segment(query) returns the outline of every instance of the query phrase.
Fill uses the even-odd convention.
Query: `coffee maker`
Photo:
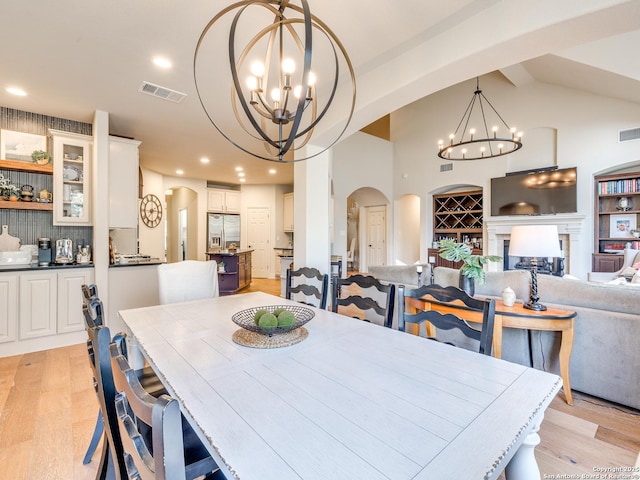
[[[56,241],[55,260],[55,264],[68,264],[74,262],[74,258],[73,243],[71,239],[60,239]]]
[[[49,266],[52,261],[52,257],[51,238],[38,238],[38,266]]]

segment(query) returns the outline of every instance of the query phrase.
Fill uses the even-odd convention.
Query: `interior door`
[[[367,251],[367,265],[386,265],[386,208],[383,206],[366,207],[367,215],[366,239]]]
[[[270,209],[267,207],[249,207],[247,210],[248,217],[247,234],[247,247],[254,250],[252,254],[252,277],[257,278],[270,278],[270,263],[273,257],[273,251],[270,246]]]
[[[187,242],[188,238],[187,221],[187,209],[180,209],[178,217],[179,219],[179,243],[178,247],[179,257],[179,261],[183,261],[187,259]]]

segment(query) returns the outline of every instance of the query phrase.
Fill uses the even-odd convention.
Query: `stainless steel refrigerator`
[[[240,215],[236,214],[228,214],[208,213],[207,230],[207,242],[209,250],[214,250],[219,248],[226,249],[233,243],[238,249],[240,246]]]

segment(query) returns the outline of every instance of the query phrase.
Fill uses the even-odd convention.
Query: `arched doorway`
[[[198,241],[198,211],[197,206],[198,194],[194,190],[184,187],[174,187],[170,189],[171,195],[166,194],[166,228],[165,245],[167,262],[170,263],[186,260],[198,260],[198,255],[197,249]]]
[[[389,201],[385,195],[375,188],[365,187],[352,192],[347,198],[347,232],[346,244],[348,250],[354,238],[355,240],[353,259],[350,267],[347,263],[347,269],[353,271],[368,272],[367,266],[373,261],[377,264],[387,264],[391,254],[389,241],[390,223]]]

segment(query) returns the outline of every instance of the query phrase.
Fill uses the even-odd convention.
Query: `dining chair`
[[[328,290],[328,274],[323,274],[317,269],[308,267],[303,267],[296,270],[287,269],[286,274],[286,298],[295,301],[322,309],[326,309]]]
[[[156,397],[149,395],[142,386],[127,360],[122,354],[118,343],[112,343],[110,347],[111,363],[116,394],[115,401],[116,418],[122,444],[124,462],[128,479],[190,480],[197,478],[220,479],[225,478],[215,462],[182,414],[177,400],[166,394]]]
[[[90,366],[94,377],[94,384],[100,406],[99,417],[103,421],[102,448],[96,479],[104,480],[113,478],[118,479],[126,478],[122,474],[126,471],[122,451],[120,436],[115,419],[115,387],[113,379],[109,349],[112,340],[109,328],[103,325],[93,325],[86,328],[88,337],[87,342],[87,348]]]
[[[158,265],[159,298],[161,304],[167,304],[215,297],[219,296],[217,265],[216,261],[206,261],[186,260],[184,261]]]
[[[347,265],[347,269],[353,269],[354,259],[356,240],[354,236],[351,240],[349,250],[348,250],[346,259]]]
[[[88,346],[90,364],[93,370],[95,370],[95,355],[93,351],[93,341],[91,340],[90,329],[104,326],[103,309],[103,305],[97,294],[97,286],[93,285],[82,285],[83,301],[83,314],[85,322],[85,329],[88,333],[87,348]],[[156,396],[166,392],[163,384],[153,371],[150,366],[146,366],[136,371],[136,373],[144,387],[149,393]],[[83,460],[83,464],[89,464],[99,444],[100,440],[104,435],[104,418],[102,405],[100,405],[95,424],[94,431]],[[122,343],[122,349],[126,354],[126,342],[123,337],[119,336],[116,340]],[[99,398],[98,385],[94,371],[94,385]]]
[[[423,286],[416,289],[406,289],[404,285],[399,285],[399,302],[398,329],[404,332],[407,323],[420,325],[425,322],[428,338],[438,340],[439,330],[445,337],[451,337],[441,331],[457,330],[464,336],[457,339],[455,344],[449,340],[444,342],[459,346],[468,346],[467,338],[479,342],[478,352],[487,355],[492,355],[492,349],[495,311],[495,299],[479,299],[471,297],[464,291],[454,286],[443,287],[433,284]],[[473,328],[468,322],[472,317],[477,324],[481,321],[480,329]]]
[[[333,312],[364,320],[391,328],[393,317],[395,297],[395,284],[384,285],[374,277],[358,274],[342,279],[335,277],[331,280],[333,284],[331,305]]]

